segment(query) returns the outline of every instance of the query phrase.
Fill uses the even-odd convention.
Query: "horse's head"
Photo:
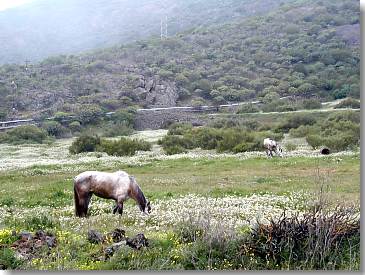
[[[151,213],[151,210],[150,201],[147,200],[145,212],[147,209],[147,213]]]
[[[276,150],[277,154],[281,157],[283,157],[283,151],[282,147],[278,144],[277,143]]]

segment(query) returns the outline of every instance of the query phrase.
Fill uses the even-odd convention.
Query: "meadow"
[[[282,217],[284,210],[288,217],[302,214],[316,204],[319,194],[325,195],[330,206],[344,205],[359,212],[360,200],[360,153],[356,151],[344,151],[325,156],[299,143],[298,150],[286,152],[283,158],[267,159],[264,152],[223,153],[207,150],[195,149],[183,154],[165,155],[156,141],[166,134],[166,130],[137,132],[134,136],[153,143],[152,151],[139,152],[134,156],[117,157],[98,152],[83,153],[70,156],[68,149],[74,139],[61,139],[49,144],[0,145],[0,245],[5,248],[0,263],[10,268],[58,270],[91,269],[289,269],[293,266],[260,259],[255,253],[247,252],[238,260],[229,256],[220,255],[205,257],[203,243],[207,243],[205,237],[218,232],[232,240],[238,240],[260,224],[267,224]],[[123,217],[111,214],[113,201],[93,197],[88,218],[82,219],[74,217],[73,192],[73,177],[86,170],[110,171],[123,170],[135,176],[145,195],[151,201],[152,211],[150,215],[141,214],[132,199],[126,202]],[[88,230],[95,230],[106,236],[116,228],[122,228],[129,237],[142,232],[149,241],[149,246],[136,251],[124,245],[111,259],[105,259],[105,249],[113,243],[110,238],[99,244],[89,243]],[[31,255],[18,252],[12,257],[8,247],[20,232],[34,232],[38,230],[50,232],[57,238],[57,245],[49,249],[37,250]],[[350,260],[344,258],[333,269],[359,269],[359,247],[352,248]],[[191,232],[200,233],[191,240]],[[190,227],[188,238],[183,233]],[[299,138],[288,141],[303,142]],[[231,243],[223,249],[231,249]],[[198,226],[200,230],[194,231],[194,226]],[[331,269],[327,264],[324,269]]]

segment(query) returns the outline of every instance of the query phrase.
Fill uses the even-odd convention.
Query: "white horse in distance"
[[[274,140],[270,138],[265,138],[263,143],[265,148],[266,153],[268,157],[273,157],[273,152],[275,152],[275,154],[281,157],[283,156],[282,151],[282,149],[280,145]]]

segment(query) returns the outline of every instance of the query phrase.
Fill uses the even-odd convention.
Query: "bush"
[[[78,119],[81,123],[82,124],[93,124],[97,123],[100,119],[102,114],[103,113],[101,108],[97,105],[89,104],[85,104],[81,110],[79,111],[77,115]]]
[[[192,133],[193,136],[197,146],[203,149],[211,150],[216,148],[218,144],[218,142],[222,140],[222,131],[214,128],[202,127],[204,128],[195,129]]]
[[[100,145],[100,138],[96,136],[88,136],[84,135],[86,136],[81,136],[76,139],[72,144],[69,149],[70,153],[73,154],[77,154],[83,152],[92,152],[96,151],[98,145]]]
[[[315,115],[311,114],[295,114],[291,116],[290,116],[276,128],[276,130],[288,132],[289,130],[293,128],[297,128],[303,125],[312,125],[316,122]]]
[[[45,130],[33,125],[23,125],[25,126],[20,126],[12,129],[0,134],[0,143],[42,143],[47,137],[47,133]]]
[[[318,109],[322,108],[322,106],[321,102],[317,99],[304,99],[302,103],[303,109]]]
[[[56,121],[47,121],[42,124],[42,128],[47,131],[47,132],[49,136],[53,136],[57,138],[63,137],[66,135],[67,131],[67,129],[58,122]]]
[[[334,107],[335,109],[342,108],[348,108],[359,109],[360,107],[360,101],[352,98],[347,98],[339,103]]]
[[[193,141],[191,137],[184,136],[170,135],[166,135],[166,136],[159,140],[158,142],[163,148],[166,153],[170,155],[172,154],[185,152],[187,148],[188,149],[191,149],[196,147],[196,145]]]
[[[295,151],[297,149],[297,145],[293,143],[286,143],[285,146],[286,151]]]
[[[103,136],[107,137],[126,136],[132,134],[133,130],[127,123],[123,121],[121,122],[111,122],[111,121],[103,125],[102,128],[105,129],[103,135]]]
[[[105,140],[105,139],[101,140],[100,146],[98,146],[98,151],[106,152],[108,155],[119,156],[130,156],[135,155],[136,151],[149,151],[151,148],[151,144],[145,141],[142,140],[122,138],[120,140],[116,141]]]
[[[127,108],[129,109],[121,109],[117,110],[111,117],[111,120],[117,123],[122,123],[131,128],[133,128],[135,119],[135,109],[131,108]]]
[[[168,135],[182,135],[192,129],[193,127],[191,123],[174,123],[170,125],[168,131]]]
[[[288,217],[284,214],[277,220],[271,220],[269,224],[263,224],[259,223],[257,228],[247,242],[243,246],[245,251],[250,251],[256,257],[266,262],[266,269],[303,269],[307,270],[330,269],[341,269],[349,260],[348,256],[354,260],[359,257],[360,233],[360,221],[352,215],[354,209],[341,208],[339,207],[331,213],[327,213],[319,209],[304,214],[301,219],[298,214]]]
[[[17,258],[13,250],[9,248],[1,248],[0,251],[0,270],[12,270],[16,269],[22,265],[23,261]]]
[[[81,129],[81,125],[79,121],[74,121],[69,124],[69,128],[70,128],[72,132],[79,132]]]
[[[237,112],[238,114],[245,113],[255,113],[260,111],[260,110],[257,105],[252,104],[252,103],[248,104],[245,104],[240,107]]]

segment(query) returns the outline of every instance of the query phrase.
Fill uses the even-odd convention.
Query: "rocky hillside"
[[[46,59],[39,63],[27,66],[7,65],[0,67],[0,94],[3,99],[0,103],[3,113],[7,113],[8,117],[23,115],[40,114],[49,115],[58,111],[69,112],[77,112],[86,104],[101,107],[106,111],[113,110],[136,104],[149,107],[200,104],[212,104],[242,101],[258,98],[270,102],[281,96],[314,97],[325,100],[349,96],[360,97],[359,63],[360,59],[359,44],[359,2],[354,0],[336,1],[325,0],[319,1],[311,0],[285,4],[265,15],[246,18],[227,24],[189,30],[168,38],[161,41],[159,37],[79,55],[60,56]]]

